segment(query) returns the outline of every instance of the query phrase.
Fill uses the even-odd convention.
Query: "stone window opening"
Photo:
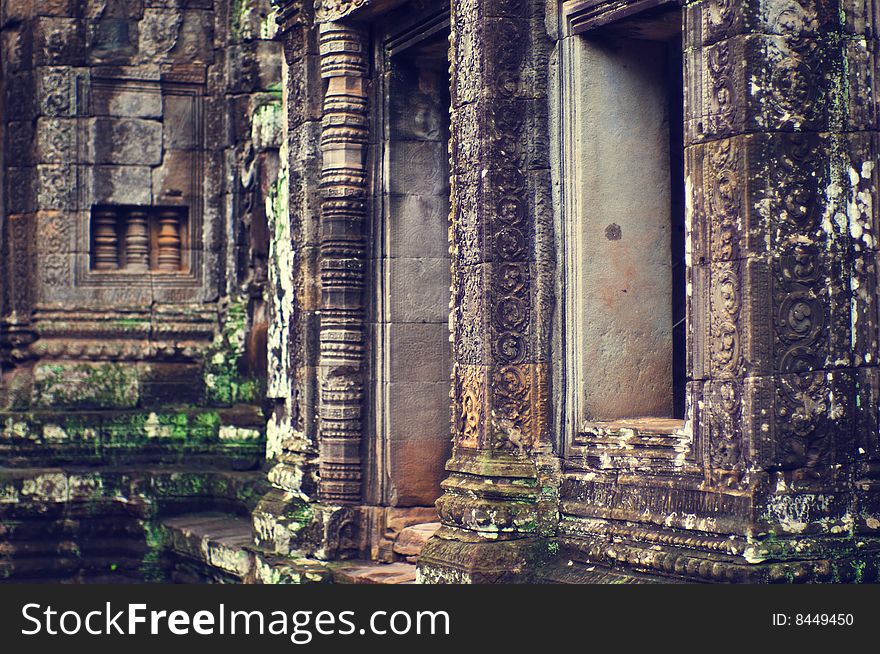
[[[188,210],[184,207],[126,206],[97,205],[91,209],[91,269],[95,272],[118,272],[135,274],[156,273],[175,273],[186,272],[188,265],[186,254],[188,250]]]
[[[577,434],[633,429],[641,433],[672,433],[684,426],[686,386],[686,294],[682,14],[677,2],[672,2],[608,22],[571,21],[562,93],[573,99],[564,130],[565,205],[570,218],[565,225],[565,257],[570,281],[565,304],[566,317],[568,422]]]

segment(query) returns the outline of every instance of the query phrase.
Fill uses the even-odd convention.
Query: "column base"
[[[308,502],[298,495],[277,488],[269,491],[262,499],[252,514],[256,546],[279,556],[294,558],[307,558],[327,561],[350,558],[358,554],[358,533],[360,518],[358,507],[330,506]]]
[[[419,558],[417,572],[417,582],[428,584],[471,584],[530,583],[535,581],[537,571],[553,550],[553,541],[538,536],[513,540],[489,541],[485,540],[469,541],[472,536],[461,530],[444,528],[429,540]]]

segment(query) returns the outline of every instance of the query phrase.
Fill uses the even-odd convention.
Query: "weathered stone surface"
[[[76,122],[72,119],[62,119],[42,118],[37,120],[36,133],[37,142],[36,153],[37,160],[41,163],[66,164],[76,161]]]
[[[37,88],[36,105],[40,114],[46,116],[72,116],[75,108],[74,95],[74,77],[70,68],[59,66],[49,66],[36,69],[36,80]]]
[[[135,369],[124,364],[114,363],[42,363],[35,368],[34,381],[34,405],[45,408],[56,407],[79,408],[129,408],[137,405],[139,397],[138,375]]]
[[[336,571],[334,577],[337,583],[358,584],[380,584],[391,585],[415,583],[416,579],[416,566],[406,563],[392,563],[390,564],[371,564],[347,566]]]
[[[41,17],[36,20],[34,36],[34,64],[39,65],[81,65],[85,57],[85,38],[83,21],[69,18]]]
[[[5,465],[28,467],[65,462],[96,467],[96,479],[107,481],[106,466],[185,463],[206,468],[254,467],[263,457],[265,421],[258,406],[265,366],[238,365],[246,348],[260,350],[260,336],[251,336],[249,311],[265,326],[266,242],[250,246],[250,225],[265,242],[264,205],[276,182],[280,126],[268,131],[250,128],[267,122],[253,115],[264,100],[245,98],[241,139],[205,138],[204,105],[220,106],[233,87],[222,65],[206,70],[216,56],[225,62],[230,43],[225,9],[212,0],[174,1],[99,0],[77,3],[68,0],[13,1],[2,4],[2,51],[6,98],[2,105],[3,202],[10,213],[2,227],[6,255],[0,277],[0,403],[4,410],[0,440]],[[114,556],[130,577],[183,579],[198,564],[178,562],[147,526],[134,524],[134,536],[118,544],[138,553],[136,562]],[[229,497],[230,485],[182,474],[174,481],[160,471],[149,471],[136,484],[152,485],[195,510],[218,503],[243,512],[253,507],[252,498]],[[41,566],[5,537],[0,547],[17,553],[2,571],[23,579],[54,576],[105,579],[109,563],[83,549],[81,555]],[[104,507],[81,508],[87,497],[70,487],[52,500],[49,493],[29,493],[18,514],[105,515],[109,523],[127,514],[113,499]],[[245,203],[217,204],[226,188],[237,188],[244,156],[256,134],[263,171]],[[219,547],[215,557],[199,570],[200,580],[230,580],[240,570]],[[267,40],[258,44],[267,85],[279,82],[280,46]],[[95,536],[88,528],[69,523],[65,548],[81,536],[87,543]],[[141,519],[152,510],[144,495],[124,491]],[[152,273],[173,249],[182,265]],[[177,206],[174,225],[159,225],[159,214]],[[248,0],[249,11],[268,13],[264,0]],[[211,257],[201,256],[205,235],[210,235]],[[220,259],[226,242],[239,258]],[[230,404],[221,416],[209,402]],[[119,520],[120,532],[133,526]],[[249,363],[262,357],[251,350]],[[215,396],[208,398],[209,377]],[[205,174],[206,159],[215,167]]]
[[[35,183],[33,169],[29,168],[23,168],[11,167],[6,170],[5,181],[7,186],[6,191],[6,195],[8,203],[9,211],[14,214],[21,214],[30,212],[35,209],[34,192]]]
[[[201,365],[197,363],[166,363],[158,362],[140,364],[138,372],[141,400],[145,406],[178,405],[197,405],[202,402],[204,394]]]
[[[0,517],[17,531],[0,534],[0,573],[21,580],[107,580],[110,560],[93,542],[110,543],[125,580],[297,583],[330,580],[327,562],[350,557],[408,561],[396,567],[358,561],[335,574],[337,583],[413,582],[422,582],[621,581],[783,582],[875,580],[880,531],[878,415],[880,342],[876,6],[867,0],[765,0],[641,3],[619,0],[564,4],[526,0],[336,3],[189,0],[7,0],[0,16],[5,98],[0,107],[4,223],[0,226]],[[684,306],[688,346],[670,356],[668,332]],[[687,382],[684,420],[669,420],[670,402]],[[247,482],[218,471],[261,467],[269,469]],[[684,116],[669,90],[682,77]],[[669,236],[683,213],[685,243]],[[669,269],[682,258],[685,281]],[[240,517],[205,514],[219,507]],[[186,518],[159,520],[165,510]]]
[[[103,204],[138,205],[150,205],[152,198],[152,173],[151,168],[143,166],[95,166],[92,170],[92,196],[95,202]]]
[[[44,165],[36,166],[35,194],[36,208],[46,210],[63,210],[75,206],[76,180],[76,167],[65,164],[52,164]]]
[[[161,526],[167,531],[170,548],[175,552],[232,575],[244,582],[252,573],[254,565],[253,554],[246,549],[252,542],[251,526],[247,520],[233,516],[214,514],[198,514],[175,517],[164,521]]]
[[[198,199],[194,194],[194,181],[193,177],[196,154],[190,151],[182,150],[164,150],[161,165],[153,169],[152,176],[152,195],[156,202],[163,205],[184,203],[188,205],[194,204]]]
[[[227,74],[233,91],[239,93],[247,93],[271,89],[281,83],[281,69],[279,60],[270,54],[274,51],[273,43],[266,41],[255,41],[239,46],[234,46],[230,51],[231,56],[226,58]]]
[[[147,57],[155,59],[162,58],[170,52],[178,42],[183,16],[178,12],[162,8],[146,8],[142,20],[139,25],[139,50]]]
[[[190,95],[165,94],[162,98],[162,108],[164,135],[164,146],[169,149],[182,150],[196,149],[200,145],[199,136],[196,130],[196,122],[199,118],[194,102],[194,98]]]
[[[405,557],[418,557],[427,542],[437,531],[441,527],[441,523],[429,523],[406,527],[401,531],[394,544],[394,552]]]
[[[193,9],[187,9],[182,12],[182,19],[177,30],[176,40],[169,54],[173,60],[189,64],[195,62],[211,63],[213,59],[213,37],[214,21],[213,12]]]
[[[163,108],[163,97],[158,89],[140,89],[128,88],[122,84],[115,88],[101,87],[92,91],[92,110],[95,116],[105,116],[150,119],[160,119],[164,117]],[[177,117],[168,115],[168,121],[174,121]]]
[[[163,125],[157,121],[121,118],[97,118],[90,121],[90,143],[92,148],[90,162],[99,165],[155,166],[162,162],[163,136]]]

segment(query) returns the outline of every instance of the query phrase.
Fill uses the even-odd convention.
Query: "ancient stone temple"
[[[0,37],[0,194],[0,576],[9,580],[408,583],[880,582],[880,317],[878,313],[878,2],[863,0],[4,0]]]

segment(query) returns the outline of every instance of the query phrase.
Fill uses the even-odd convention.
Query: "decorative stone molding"
[[[669,5],[682,6],[686,0],[578,0],[567,4],[565,11],[569,29],[571,33],[575,34],[585,30],[597,28],[647,10]]]
[[[315,23],[338,22],[344,20],[359,10],[382,2],[375,0],[272,0],[272,4],[276,10],[276,20],[281,26],[290,25],[297,21],[297,17],[303,13],[303,3],[308,2],[313,4],[314,17]]]
[[[288,29],[294,24],[302,22],[303,3],[309,0],[271,0],[271,3],[275,10],[275,18],[282,30]]]
[[[371,4],[372,0],[315,0],[316,17],[319,22],[328,22],[339,21],[345,18],[357,10]]]

